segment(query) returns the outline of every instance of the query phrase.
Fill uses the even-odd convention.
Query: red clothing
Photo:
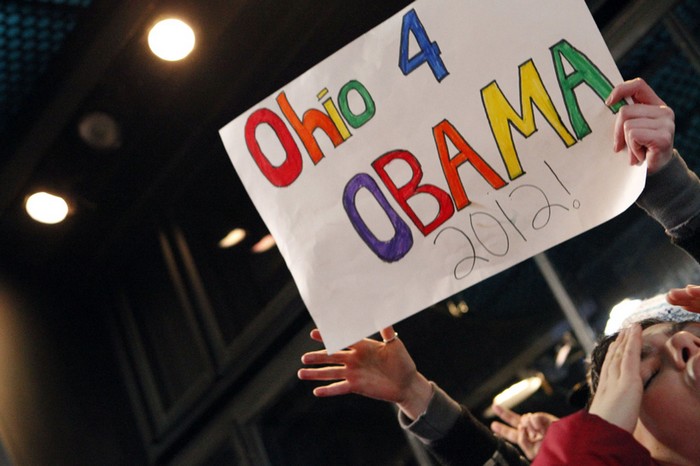
[[[651,458],[650,453],[627,432],[595,415],[583,410],[562,419],[552,424],[548,430],[540,450],[533,463],[534,466],[573,465],[577,466],[600,465],[654,466],[659,464]]]

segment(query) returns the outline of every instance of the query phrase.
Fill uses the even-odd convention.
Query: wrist
[[[405,415],[414,420],[416,419],[425,412],[433,395],[433,388],[429,381],[420,373],[416,372],[415,376],[405,390],[401,399],[397,401],[397,405]]]

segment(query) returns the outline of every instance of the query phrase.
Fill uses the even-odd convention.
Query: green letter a
[[[562,40],[550,48],[556,73],[563,96],[571,124],[576,135],[579,140],[591,133],[591,129],[582,114],[574,91],[580,84],[585,83],[604,101],[613,89],[613,85],[588,57],[574,47],[565,40]],[[574,71],[567,75],[562,62],[562,57],[566,59]],[[626,102],[621,101],[610,108],[615,114]]]

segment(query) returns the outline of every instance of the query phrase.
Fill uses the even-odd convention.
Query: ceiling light
[[[542,376],[533,376],[522,380],[512,385],[494,397],[493,404],[499,405],[511,409],[516,406],[535,393],[542,385]]]
[[[78,132],[82,140],[89,146],[95,149],[102,150],[117,149],[121,144],[121,133],[120,128],[116,121],[109,114],[102,112],[93,112],[84,116],[80,121],[78,125]]]
[[[28,197],[25,203],[25,208],[30,217],[39,222],[47,224],[55,224],[65,220],[69,210],[67,202],[61,197],[44,192],[37,192]]]
[[[164,60],[171,61],[175,61],[183,59],[193,50],[195,43],[195,36],[191,27],[180,20],[171,18],[158,22],[150,31],[148,37],[148,43],[153,53]]]
[[[562,344],[559,348],[556,353],[555,360],[555,367],[560,370],[565,364],[567,360],[573,349],[574,339],[570,332],[566,332],[562,339]]]
[[[563,367],[572,349],[572,342],[567,342],[557,351],[555,359],[555,367],[559,369]]]
[[[276,245],[276,242],[271,234],[267,234],[260,239],[250,250],[254,253],[262,253],[268,251]]]
[[[446,304],[449,312],[453,317],[458,318],[462,316],[468,312],[469,308],[467,304],[464,300],[461,300],[457,303],[449,299]]]
[[[232,247],[244,240],[246,236],[246,230],[239,228],[237,228],[230,231],[224,238],[220,240],[218,244],[220,248],[224,249]]]

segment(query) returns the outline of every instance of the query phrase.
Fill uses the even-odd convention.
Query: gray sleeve
[[[675,150],[672,160],[658,172],[647,177],[646,187],[637,201],[638,205],[663,226],[669,236],[673,238],[682,240],[684,236],[693,232],[700,225],[700,181],[695,173],[691,172],[680,156]]]
[[[412,420],[399,410],[398,416],[401,427],[409,431],[418,437],[422,442],[427,443],[441,439],[453,426],[461,413],[461,406],[434,383],[430,382],[433,389],[433,394],[426,411],[419,416],[416,420]]]

